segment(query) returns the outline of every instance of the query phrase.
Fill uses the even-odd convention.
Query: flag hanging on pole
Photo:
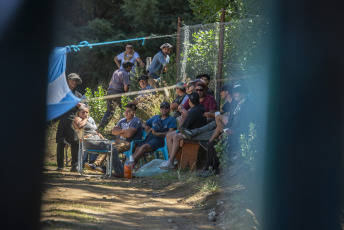
[[[78,104],[81,100],[81,98],[76,97],[72,92],[68,86],[65,74],[66,66],[66,59],[67,51],[65,47],[56,47],[50,55],[49,62],[48,82],[47,99],[47,109],[46,120],[49,121],[67,112]]]

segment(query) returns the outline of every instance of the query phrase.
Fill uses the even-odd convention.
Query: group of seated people
[[[164,146],[166,138],[169,159],[160,165],[160,169],[167,170],[174,169],[177,162],[176,158],[179,148],[179,141],[183,139],[197,141],[207,149],[207,155],[206,164],[199,176],[206,177],[219,173],[219,159],[214,147],[223,133],[227,133],[229,144],[229,153],[237,150],[239,146],[238,141],[240,135],[248,132],[249,124],[255,120],[252,103],[249,98],[247,88],[241,85],[237,85],[233,86],[229,84],[224,85],[220,90],[220,94],[223,101],[222,109],[220,111],[214,96],[214,92],[208,86],[211,78],[206,74],[198,75],[196,79],[187,83],[180,82],[175,85],[176,98],[171,104],[165,101],[160,104],[160,114],[152,117],[148,120],[143,122],[135,116],[136,111],[140,98],[144,98],[144,94],[139,94],[135,101],[127,104],[125,110],[125,118],[121,119],[112,130],[112,134],[118,136],[114,143],[112,164],[115,172],[115,177],[121,178],[124,174],[124,168],[119,156],[120,153],[130,150],[131,142],[135,140],[142,140],[143,129],[147,134],[144,140],[137,143],[133,152],[133,164],[137,164],[140,158],[146,153],[152,152]],[[105,149],[109,150],[111,146],[98,131],[97,128],[89,115],[89,109],[87,105],[81,105],[73,122],[73,127],[77,130],[84,129],[85,136],[84,141],[85,148],[90,149]],[[105,173],[105,168],[102,166],[107,156],[101,153],[92,164],[85,162],[85,167],[90,170],[94,170]],[[139,79],[141,90],[149,89],[148,81],[148,77],[142,75]]]

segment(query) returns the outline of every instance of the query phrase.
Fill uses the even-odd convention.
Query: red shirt
[[[213,111],[217,111],[217,105],[216,101],[214,97],[208,94],[207,93],[204,99],[200,104],[204,105],[205,109],[205,112]],[[183,106],[186,110],[190,109],[189,100],[188,98],[187,100],[183,105]]]

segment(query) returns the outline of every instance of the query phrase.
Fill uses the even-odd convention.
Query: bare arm
[[[143,129],[148,133],[151,131],[151,127],[149,127],[146,123],[145,121],[142,125]]]
[[[124,85],[124,91],[127,92],[129,91],[129,85]]]
[[[204,115],[205,117],[210,118],[214,118],[215,116],[215,112],[205,112]]]
[[[120,135],[125,132],[124,131],[124,130],[121,129],[120,126],[115,126],[112,131],[112,134],[115,135]]]
[[[79,117],[75,117],[73,121],[73,125],[75,129],[80,129],[86,125],[88,117],[87,119],[87,117],[83,119]]]
[[[165,137],[167,133],[176,130],[174,128],[170,128],[167,132],[157,132],[153,129],[150,130],[152,130],[152,134],[156,136],[163,137]]]
[[[170,108],[173,112],[174,111],[179,108],[177,107],[180,106],[176,103],[172,103],[170,104]]]
[[[139,61],[140,67],[144,67],[145,65],[140,58],[137,58],[138,63]]]
[[[124,138],[131,138],[137,131],[138,130],[132,127],[129,128],[122,131],[125,131],[120,135]]]
[[[115,62],[118,68],[120,69],[121,65],[119,62],[118,58],[117,60],[117,55],[114,59]]]

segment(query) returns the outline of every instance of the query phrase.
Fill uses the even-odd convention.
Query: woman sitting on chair
[[[92,119],[89,115],[89,107],[86,105],[81,105],[73,121],[73,125],[77,132],[78,132],[84,129],[84,149],[103,150],[111,150],[111,144],[101,134],[96,132],[97,128]],[[123,175],[124,169],[122,164],[118,156],[116,148],[113,147],[113,160],[112,164],[115,171],[115,175]]]

